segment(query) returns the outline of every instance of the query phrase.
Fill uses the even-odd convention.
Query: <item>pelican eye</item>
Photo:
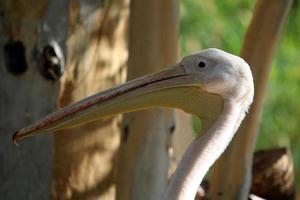
[[[202,61],[201,60],[198,64],[198,67],[202,68],[206,67],[206,63]]]

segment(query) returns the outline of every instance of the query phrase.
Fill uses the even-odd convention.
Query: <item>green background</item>
[[[265,101],[257,143],[257,149],[266,149],[274,147],[287,147],[291,149],[295,165],[294,164],[298,187],[300,183],[300,166],[300,70],[300,53],[299,49],[300,43],[300,0],[295,0],[286,22],[283,33],[277,46],[275,57],[273,61],[268,83]],[[243,41],[244,34],[251,19],[256,1],[250,0],[239,1],[229,0],[212,0],[208,1],[190,0],[184,0],[180,2],[181,16],[180,23],[180,38],[181,50],[183,55],[189,52],[212,47],[216,47],[235,54],[239,54]],[[194,131],[199,132],[200,126],[200,122],[197,118],[193,118]]]

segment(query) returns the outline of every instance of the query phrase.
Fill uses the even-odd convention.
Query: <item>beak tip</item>
[[[13,135],[12,140],[13,144],[17,146],[18,146],[17,142],[18,138],[18,135],[19,131],[16,131]]]

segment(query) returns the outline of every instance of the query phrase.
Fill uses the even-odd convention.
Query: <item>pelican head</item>
[[[197,80],[194,80],[196,84],[207,92],[217,94],[221,96],[226,100],[232,100],[236,101],[240,100],[244,100],[252,102],[253,92],[253,81],[252,76],[249,65],[241,58],[237,56],[227,53],[218,49],[211,48],[209,49],[194,53],[182,59],[180,63],[185,69],[189,74],[193,74]],[[252,91],[252,95],[247,94]]]
[[[14,135],[13,139],[15,143],[19,139],[38,134],[47,133],[85,123],[117,114],[156,107],[172,107],[181,109],[189,113],[197,115],[205,121],[211,121],[215,120],[222,110],[224,101],[236,101],[248,107],[252,101],[253,95],[253,82],[251,72],[247,63],[241,58],[217,49],[211,48],[206,50],[193,53],[185,57],[177,64],[162,71],[141,77],[127,82],[121,85],[97,94],[93,95],[61,109],[45,117],[29,126],[19,130]]]

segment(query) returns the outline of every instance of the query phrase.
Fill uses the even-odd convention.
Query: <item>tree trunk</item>
[[[23,1],[1,0],[0,5],[0,95],[0,131],[2,135],[0,142],[0,199],[50,199],[51,184],[53,180],[52,199],[92,199],[101,197],[101,199],[113,199],[115,195],[114,182],[114,176],[115,152],[119,143],[119,132],[118,124],[120,117],[111,118],[76,129],[65,131],[65,134],[55,136],[55,145],[52,136],[48,135],[28,139],[21,143],[19,149],[12,145],[11,139],[13,131],[26,125],[44,116],[54,110],[58,100],[59,106],[65,105],[91,94],[123,82],[126,76],[127,46],[127,26],[129,7],[129,0],[114,0],[110,1],[94,0],[77,0]],[[65,70],[65,63],[67,63],[67,70],[60,82],[60,78]]]
[[[124,122],[119,153],[117,181],[117,199],[141,199],[145,200],[150,199],[160,199],[167,186],[168,158],[168,151],[170,143],[170,134],[173,130],[174,122],[173,111],[164,109],[150,110],[132,113],[124,116]],[[128,80],[151,72],[158,71],[161,67],[171,65],[177,62],[178,46],[178,2],[175,0],[169,0],[165,1],[155,0],[150,1],[146,0],[131,0],[130,32],[129,39],[129,57]]]
[[[209,197],[212,199],[220,199],[225,200],[230,199],[247,199],[249,193],[251,178],[251,170],[253,154],[260,120],[260,116],[262,111],[264,95],[266,91],[267,82],[274,51],[284,23],[291,6],[293,0],[276,0],[272,1],[264,0],[259,0],[256,5],[254,14],[251,22],[248,28],[242,50],[241,55],[251,67],[253,73],[255,86],[255,94],[254,101],[246,118],[243,122],[231,144],[223,155],[220,160],[218,160],[213,170],[213,174],[210,193]]]
[[[129,7],[129,0],[97,1],[72,1],[70,5],[70,20],[69,35],[67,43],[68,51],[68,69],[62,83],[62,89],[59,100],[59,106],[61,107],[125,81],[126,74],[127,50],[127,26]],[[120,116],[102,120],[72,129],[65,130],[55,136],[55,155],[53,199],[93,199],[97,198],[106,199],[115,199],[115,154],[119,144],[119,132]]]
[[[8,200],[13,199],[49,199],[50,197],[53,164],[52,160],[53,152],[53,140],[52,136],[48,135],[32,138],[21,143],[19,148],[11,144],[11,139],[13,131],[26,125],[40,118],[50,112],[54,110],[57,96],[59,91],[60,84],[58,80],[64,69],[65,44],[67,32],[67,27],[68,10],[62,10],[68,6],[67,1],[41,1],[37,2],[32,0],[28,1],[13,1],[8,0],[0,2],[0,82],[0,131],[1,135],[0,144],[0,199],[4,199]]]

